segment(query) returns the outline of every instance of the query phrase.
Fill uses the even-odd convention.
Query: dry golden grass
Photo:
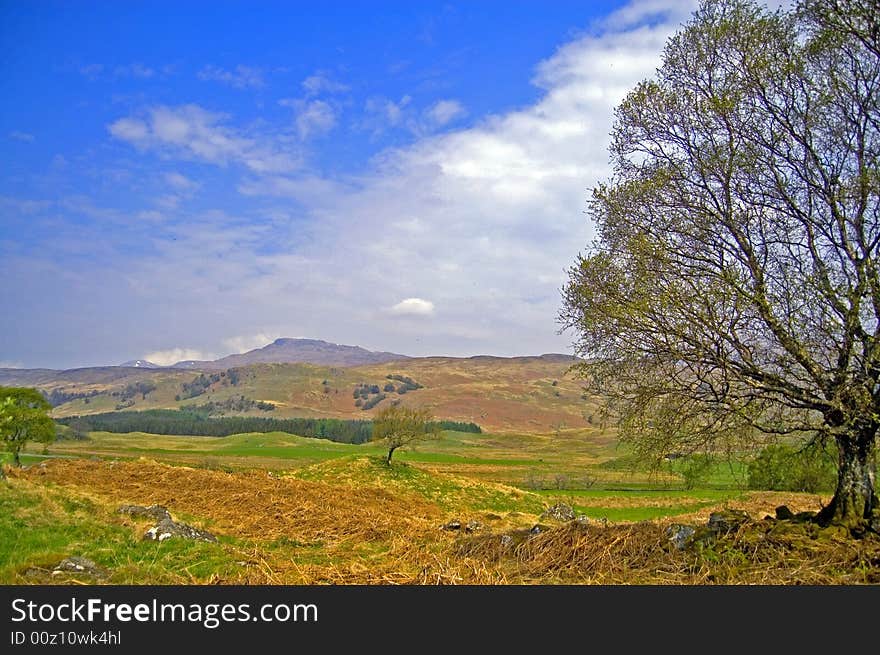
[[[347,483],[282,477],[262,471],[231,473],[160,464],[152,461],[120,462],[58,460],[26,470],[9,471],[14,483],[62,489],[66,493],[88,497],[108,516],[122,503],[167,505],[173,515],[211,530],[242,565],[239,571],[211,576],[208,582],[226,584],[536,584],[880,584],[880,538],[870,537],[857,541],[809,524],[756,520],[706,546],[682,551],[672,549],[665,532],[669,521],[628,524],[568,523],[530,534],[535,515],[513,511],[496,513],[461,507],[455,517],[483,521],[483,529],[470,535],[438,528],[454,511],[396,484],[354,483],[354,476]],[[815,499],[775,494],[754,494],[741,505],[759,520],[765,508],[785,502],[794,510],[814,509]],[[700,523],[718,506],[678,521]]]

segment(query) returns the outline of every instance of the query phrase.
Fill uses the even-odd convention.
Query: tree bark
[[[862,534],[873,525],[877,526],[880,521],[880,504],[875,492],[874,452],[876,428],[872,427],[853,434],[839,434],[835,437],[839,454],[837,487],[831,502],[819,512],[817,519],[821,525],[840,525],[846,527],[854,534]]]
[[[21,467],[21,464],[19,450],[14,450],[13,453],[13,462],[15,467]]]
[[[391,461],[394,450],[398,447],[395,446],[390,448],[386,459],[386,465],[389,466],[391,465]]]

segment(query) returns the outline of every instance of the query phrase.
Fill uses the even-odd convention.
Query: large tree
[[[857,534],[880,527],[880,512],[875,492],[874,451],[880,419],[880,171],[880,50],[878,46],[878,2],[807,0],[791,11],[773,11],[744,0],[710,0],[668,41],[656,76],[639,84],[617,108],[612,137],[613,177],[594,191],[588,209],[598,228],[596,243],[570,268],[559,321],[576,332],[576,350],[588,361],[582,370],[619,420],[621,435],[645,455],[684,449],[734,451],[766,441],[767,435],[787,439],[833,439],[839,452],[838,481],[833,499],[818,515],[819,522],[843,524]]]
[[[56,431],[54,421],[47,415],[52,406],[40,392],[32,388],[8,387],[0,386],[0,434],[6,449],[12,453],[14,464],[20,467],[20,452],[27,441],[36,441],[42,443],[49,443],[54,440]]]

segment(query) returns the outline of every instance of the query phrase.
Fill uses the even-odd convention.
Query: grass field
[[[381,444],[348,445],[277,432],[208,437],[95,432],[85,441],[59,440],[47,448],[32,444],[23,455],[24,470],[8,468],[0,506],[0,583],[352,584],[646,583],[650,584],[871,582],[879,545],[871,541],[849,548],[814,532],[778,533],[761,519],[783,503],[795,511],[817,511],[829,496],[745,491],[745,465],[720,462],[707,469],[701,483],[689,489],[681,472],[687,463],[678,459],[653,472],[641,468],[602,431],[586,428],[538,433],[444,433],[438,438],[395,453],[392,467],[385,466]],[[744,535],[727,545],[715,544],[698,553],[670,552],[664,530],[671,520],[699,525],[713,511],[732,507],[746,510],[756,521],[755,530],[770,530],[759,544]],[[165,505],[176,519],[215,533],[217,544],[172,539],[167,543],[141,541],[149,522],[116,512],[122,504]],[[53,571],[60,560],[75,555],[92,559],[104,573],[98,578]],[[543,514],[547,508],[561,501],[587,521],[563,524]],[[439,530],[452,520],[463,526],[458,530]]]

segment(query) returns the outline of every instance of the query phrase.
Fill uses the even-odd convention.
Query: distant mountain
[[[189,360],[176,363],[174,368],[199,369],[223,369],[261,363],[306,363],[318,365],[347,367],[409,359],[407,356],[395,353],[370,351],[357,346],[341,345],[320,340],[306,339],[280,338],[265,346],[240,354],[231,355],[212,361],[197,361]]]
[[[145,360],[131,360],[118,365],[122,367],[142,368],[146,368],[153,369],[160,368],[162,367],[152,362]]]

